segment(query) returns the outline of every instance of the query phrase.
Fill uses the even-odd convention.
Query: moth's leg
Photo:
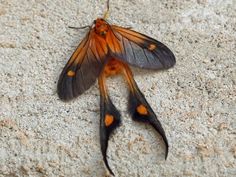
[[[143,94],[142,93],[139,89],[134,79],[133,80],[133,75],[131,70],[127,64],[123,63],[123,72],[124,76],[128,83],[129,89],[129,95],[128,108],[129,112],[131,115],[133,120],[147,123],[151,124],[154,129],[160,134],[164,142],[166,147],[165,158],[167,158],[168,152],[168,147],[169,147],[167,138],[166,137],[165,132],[159,120],[158,120],[156,115],[146,100]]]
[[[118,110],[116,108],[111,101],[109,97],[107,88],[105,83],[106,77],[104,73],[105,72],[101,73],[98,79],[99,86],[100,92],[100,139],[101,149],[103,157],[104,162],[107,168],[112,175],[114,175],[114,174],[109,166],[107,159],[106,153],[107,151],[109,137],[113,130],[119,126],[121,121],[120,118],[120,114]]]

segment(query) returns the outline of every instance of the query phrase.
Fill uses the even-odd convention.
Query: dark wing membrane
[[[85,91],[90,88],[91,85],[95,82],[101,71],[105,62],[108,50],[107,51],[107,46],[105,40],[98,36],[92,29],[82,41],[77,48],[73,54],[64,68],[60,76],[57,87],[57,92],[60,98],[61,99],[66,101],[76,97],[81,94]]]
[[[154,69],[166,69],[172,67],[176,62],[175,57],[171,50],[166,46],[160,42],[143,34],[134,31],[127,28],[123,28],[118,26],[112,25],[111,27],[113,34],[112,38],[114,42],[113,42],[113,47],[108,44],[110,49],[113,54],[113,56],[121,59],[127,62],[132,65],[143,68]],[[117,46],[116,43],[117,41],[120,45],[120,50],[115,47],[114,46],[114,45]]]

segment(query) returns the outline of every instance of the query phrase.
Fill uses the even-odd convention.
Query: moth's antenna
[[[69,26],[69,28],[78,30],[79,29],[91,28],[91,26],[87,25],[85,26],[79,27],[75,27]]]
[[[103,18],[106,20],[108,18],[109,14],[109,0],[107,0],[107,9],[105,13],[104,14]]]

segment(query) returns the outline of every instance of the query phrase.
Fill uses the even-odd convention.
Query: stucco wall
[[[166,132],[170,145],[170,151],[168,159],[164,161],[164,145],[160,138],[152,128],[132,121],[126,109],[127,101],[127,94],[126,85],[119,76],[108,80],[108,85],[113,99],[122,114],[123,124],[111,137],[108,152],[108,160],[116,176],[175,177],[191,176],[198,177],[233,177],[236,173],[236,123],[235,119],[236,111],[236,0],[141,0],[111,0],[110,22],[122,26],[131,27],[135,30],[146,34],[161,41],[171,48],[176,55],[177,63],[175,67],[167,71],[157,72],[133,68],[135,79],[161,121]],[[106,172],[103,164],[99,142],[99,93],[97,83],[83,95],[68,103],[61,102],[56,93],[56,85],[60,72],[77,45],[86,33],[86,30],[72,30],[68,26],[78,27],[90,24],[95,19],[103,14],[105,7],[105,1],[85,0],[0,0],[0,84],[0,177],[25,176],[40,177],[44,176],[77,177],[104,176]]]

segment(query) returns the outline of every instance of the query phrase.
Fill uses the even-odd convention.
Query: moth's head
[[[94,19],[95,31],[96,33],[102,36],[105,36],[109,29],[109,25],[103,18],[99,18],[95,20]]]

